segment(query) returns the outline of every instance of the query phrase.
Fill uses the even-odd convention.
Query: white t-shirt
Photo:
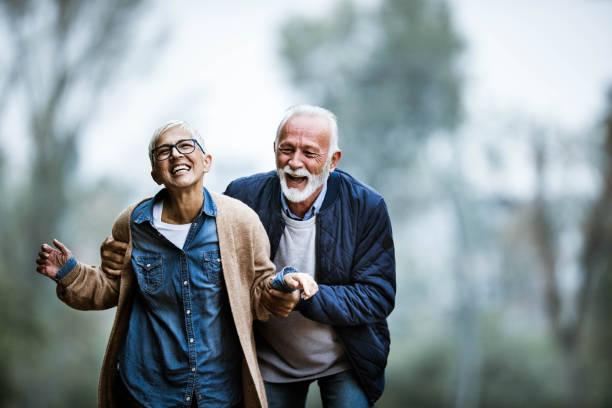
[[[163,235],[178,248],[182,249],[192,223],[184,224],[170,224],[161,221],[163,206],[163,201],[159,200],[154,203],[153,210],[153,226]]]
[[[272,317],[266,322],[256,322],[255,328],[258,334],[266,340],[257,344],[257,353],[263,380],[270,382],[285,383],[313,379],[348,370],[350,366],[344,354],[343,348],[335,332],[331,326],[308,319],[298,311],[294,311],[286,318]],[[277,271],[288,265],[294,266],[299,272],[307,273],[314,277],[315,273],[315,254],[316,216],[304,221],[297,221],[282,213],[285,223],[285,228],[274,261]]]

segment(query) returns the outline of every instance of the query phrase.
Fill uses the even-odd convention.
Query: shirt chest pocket
[[[159,289],[163,281],[163,274],[162,255],[148,255],[146,256],[135,256],[136,269],[136,273],[139,285],[143,291],[151,293]]]
[[[203,268],[207,277],[208,281],[215,284],[222,284],[223,280],[222,265],[219,251],[210,251],[203,253]]]

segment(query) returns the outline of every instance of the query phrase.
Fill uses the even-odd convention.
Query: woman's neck
[[[204,196],[202,190],[202,186],[198,189],[194,189],[175,191],[168,191],[169,193],[164,202],[161,218],[163,222],[171,224],[189,224],[194,220],[201,211],[204,201]]]

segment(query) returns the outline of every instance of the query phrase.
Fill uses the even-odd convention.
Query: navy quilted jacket
[[[301,300],[296,307],[305,317],[318,322],[332,325],[343,343],[347,356],[372,404],[381,396],[384,386],[384,372],[389,351],[390,339],[386,319],[394,307],[396,285],[394,248],[390,221],[384,200],[377,192],[337,168],[329,177],[326,197],[316,220],[316,280],[319,285],[319,293],[307,301]],[[268,234],[271,245],[271,259],[275,256],[284,228],[284,222],[281,215],[280,186],[276,170],[238,179],[228,185],[225,194],[241,200],[257,212]]]

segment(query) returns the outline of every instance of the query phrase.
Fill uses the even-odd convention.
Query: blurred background
[[[384,194],[391,213],[398,262],[396,307],[389,319],[392,337],[386,389],[377,407],[603,407],[612,406],[612,269],[612,0],[392,0],[171,2],[156,0],[115,0],[88,2],[73,0],[1,0],[0,9],[0,327],[0,407],[92,407],[96,405],[97,379],[114,312],[75,312],[56,299],[54,282],[34,272],[39,245],[58,237],[85,263],[99,264],[98,248],[119,212],[135,200],[156,193],[146,151],[152,130],[168,119],[186,119],[202,132],[215,161],[205,184],[219,193],[235,177],[273,169],[273,134],[285,108],[296,103],[320,104],[338,114],[343,168]],[[318,407],[318,390],[312,386],[308,406]]]

